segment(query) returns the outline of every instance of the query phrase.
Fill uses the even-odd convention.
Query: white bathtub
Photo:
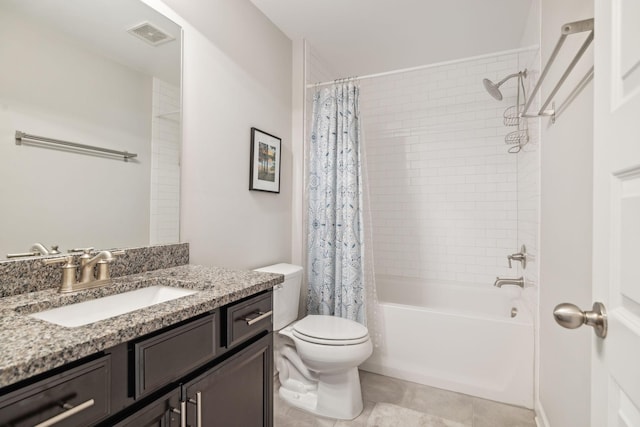
[[[379,303],[377,307],[377,327],[382,336],[380,345],[374,348],[373,355],[360,367],[365,370],[406,380],[533,409],[534,336],[532,316],[520,297],[520,288],[509,286],[495,288],[489,284],[484,286],[455,283],[427,283],[414,279],[386,276],[376,276]],[[512,308],[517,309],[517,315],[511,318]]]

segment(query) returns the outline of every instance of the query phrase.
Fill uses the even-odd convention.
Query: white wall
[[[548,427],[584,427],[590,424],[590,341],[593,333],[590,329],[568,330],[556,325],[552,315],[553,308],[559,303],[570,302],[585,308],[591,307],[591,264],[593,104],[593,92],[591,83],[572,103],[552,126],[548,119],[542,119],[541,180],[540,294],[539,309],[540,332],[539,355],[539,401],[536,409],[541,425]],[[544,66],[559,37],[561,24],[593,17],[593,3],[580,0],[566,0],[560,1],[542,0],[541,58]],[[557,67],[551,72],[542,89],[543,98],[548,94],[566,65],[573,57],[585,35],[575,35],[569,39],[558,56]],[[593,62],[592,47],[567,82],[555,100],[560,103]]]
[[[157,0],[146,0],[148,4],[165,14],[184,28],[183,85],[183,138],[181,196],[181,241],[190,242],[190,261],[195,264],[215,265],[233,268],[253,268],[273,263],[291,261],[291,205],[292,171],[291,124],[292,117],[291,96],[292,51],[291,42],[247,0],[188,1],[166,0],[165,4],[176,9],[171,10]],[[282,138],[281,194],[249,191],[250,127],[255,127]]]
[[[516,79],[509,81],[501,87],[505,98],[502,102],[496,101],[483,88],[482,79],[486,77],[496,81],[520,69],[518,52],[474,59],[361,81],[361,111],[366,149],[373,229],[374,259],[376,274],[407,276],[435,280],[471,282],[491,286],[496,276],[515,277],[517,271],[508,269],[506,256],[517,251],[517,155],[507,153],[508,146],[504,142],[505,135],[516,128],[503,126],[503,111],[515,103]]]
[[[151,118],[151,78],[101,56],[59,33],[3,9],[0,13],[0,62],[3,66],[0,82],[0,191],[3,207],[0,211],[0,256],[9,252],[26,252],[34,241],[49,245],[59,243],[64,250],[74,247],[117,247],[146,245],[149,241],[149,198]],[[122,160],[52,148],[15,144],[15,130],[58,139],[137,153],[138,159],[126,163]]]

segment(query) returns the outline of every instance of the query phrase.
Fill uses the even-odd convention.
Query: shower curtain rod
[[[348,80],[352,79],[358,81],[372,78],[381,77],[408,72],[415,71],[442,66],[491,57],[496,56],[516,53],[538,49],[537,45],[527,47],[486,54],[460,59],[413,67],[366,75],[362,76],[357,76],[350,78],[340,79],[318,83],[307,84],[306,89],[330,85],[342,80]]]

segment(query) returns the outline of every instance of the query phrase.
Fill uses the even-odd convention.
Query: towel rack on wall
[[[589,70],[557,110],[552,103],[552,108],[547,110],[547,106],[552,102],[554,97],[573,69],[594,39],[594,18],[568,23],[563,25],[561,29],[561,35],[529,98],[521,114],[522,117],[537,117],[550,116],[553,124],[556,117],[577,95],[593,78],[594,72],[594,66]],[[547,74],[550,68],[566,39],[568,35],[580,33],[590,31],[587,37],[571,62],[537,113],[528,113],[529,109]]]
[[[128,159],[137,157],[137,154],[124,151],[120,151],[98,147],[66,141],[45,137],[27,134],[27,133],[20,131],[16,131],[15,136],[16,144],[21,145],[24,138],[33,141],[49,143],[70,147],[86,150],[109,154],[122,157],[126,163]]]

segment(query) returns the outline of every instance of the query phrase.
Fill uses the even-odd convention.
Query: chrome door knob
[[[607,326],[606,310],[603,304],[599,302],[595,302],[591,311],[583,311],[574,304],[567,303],[563,303],[556,306],[553,313],[556,321],[560,326],[570,329],[575,329],[585,324],[594,327],[594,333],[601,338],[606,338]]]

